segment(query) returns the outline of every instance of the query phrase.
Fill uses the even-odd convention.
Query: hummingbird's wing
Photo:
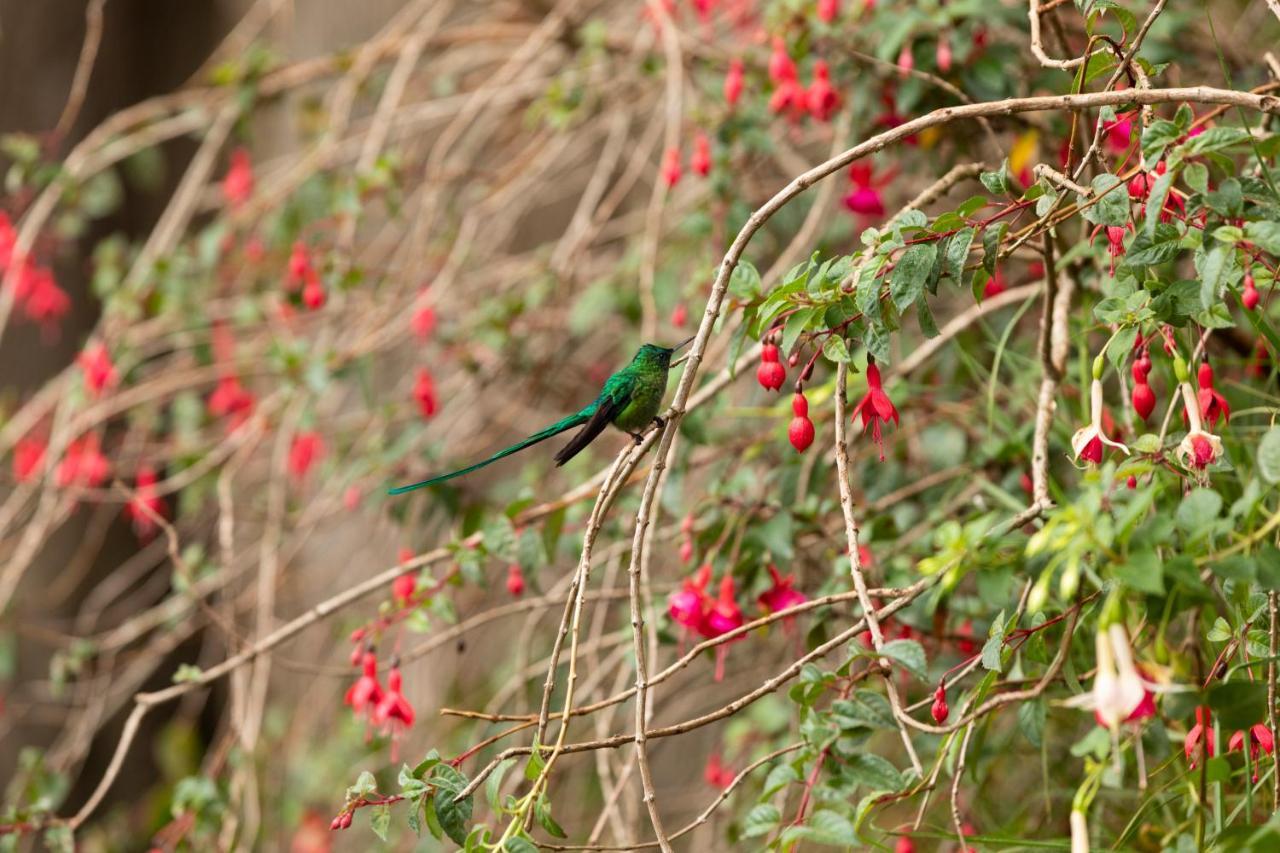
[[[621,371],[610,377],[596,402],[595,410],[582,428],[554,457],[557,466],[563,465],[588,446],[616,417],[630,402],[634,379],[630,374]]]

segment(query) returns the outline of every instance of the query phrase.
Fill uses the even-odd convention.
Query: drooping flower
[[[808,109],[811,115],[820,122],[827,122],[840,107],[841,99],[839,94],[830,82],[830,72],[826,60],[818,60],[814,67],[814,79],[806,94]]]
[[[418,372],[413,391],[413,398],[417,403],[423,419],[431,418],[438,410],[438,400],[433,376],[427,368],[421,368]]]
[[[67,446],[64,457],[56,468],[55,479],[58,486],[65,487],[74,485],[89,488],[96,488],[107,480],[111,469],[110,463],[102,453],[100,447],[100,439],[96,433],[91,433],[81,438],[74,440]]]
[[[685,303],[678,303],[672,310],[669,319],[670,324],[676,328],[682,328],[686,325],[688,318],[688,311]]]
[[[1256,783],[1259,778],[1257,761],[1260,750],[1271,756],[1274,751],[1274,739],[1270,729],[1266,724],[1258,723],[1249,728],[1250,749],[1249,753],[1250,763],[1252,767],[1252,781]],[[1245,734],[1244,730],[1237,730],[1229,740],[1228,751],[1243,750]]]
[[[718,750],[711,753],[704,768],[704,780],[711,786],[721,790],[726,790],[731,786],[736,775],[733,770],[722,763],[720,752]]]
[[[1260,292],[1257,290],[1254,278],[1250,272],[1246,272],[1243,281],[1243,289],[1241,301],[1246,310],[1252,311],[1255,310],[1260,301],[1261,297]]]
[[[1116,156],[1123,155],[1128,149],[1132,141],[1132,117],[1128,115],[1122,115],[1115,120],[1104,125],[1104,144],[1109,153]]]
[[[934,698],[931,707],[931,716],[936,725],[941,725],[946,722],[949,716],[949,707],[946,697],[945,684],[940,681],[934,693]]]
[[[768,106],[771,113],[778,115],[789,113],[793,120],[800,119],[808,109],[808,99],[806,91],[797,80],[787,79],[778,83],[770,98]]]
[[[895,853],[915,853],[914,844],[909,835],[900,835],[896,841],[894,849]]]
[[[743,60],[734,58],[731,62],[723,83],[723,94],[727,105],[731,108],[737,104],[741,97],[744,87],[744,75],[745,71]]]
[[[804,593],[794,588],[795,578],[792,573],[783,578],[774,564],[768,564],[767,569],[773,581],[772,585],[759,596],[757,600],[763,609],[769,613],[775,613],[805,603],[809,599]],[[794,628],[794,615],[782,619],[784,630],[789,631]]]
[[[97,343],[88,347],[77,356],[77,363],[82,371],[86,390],[93,396],[98,396],[104,391],[115,385],[117,378],[117,372],[104,343]]]
[[[523,593],[525,589],[525,581],[520,563],[512,563],[508,568],[508,572],[506,580],[506,588],[508,593],[514,597],[520,597]]]
[[[672,620],[681,625],[686,629],[701,633],[702,625],[711,602],[706,592],[711,576],[712,568],[709,563],[701,566],[691,578],[685,578],[680,588],[668,596],[668,613]]]
[[[856,418],[861,415],[864,435],[870,428],[874,440],[879,450],[879,459],[883,462],[885,458],[881,424],[892,421],[896,426],[899,422],[899,413],[883,388],[880,372],[872,356],[868,355],[866,374],[868,389],[861,401],[853,408],[852,417]]]
[[[1167,167],[1166,163],[1162,159],[1152,171],[1141,171],[1131,179],[1128,185],[1128,191],[1131,198],[1140,201],[1145,201],[1159,176],[1165,174]]]
[[[855,163],[850,166],[849,173],[852,190],[843,198],[844,205],[850,212],[867,218],[876,219],[883,217],[885,213],[885,207],[881,191],[882,187],[893,177],[893,172],[888,172],[878,177],[874,176],[872,166],[867,163]]]
[[[774,36],[772,42],[772,53],[768,65],[768,74],[771,81],[775,84],[780,84],[786,81],[795,81],[797,77],[797,70],[795,62],[791,58],[787,50],[785,39],[781,36]]]
[[[1004,292],[1007,288],[1007,283],[1002,268],[996,267],[994,274],[988,280],[984,286],[983,293],[983,298],[986,299],[992,298]]]
[[[50,269],[43,267],[29,268],[25,299],[22,305],[25,317],[41,326],[47,340],[56,337],[59,322],[69,311],[71,304],[70,297],[57,283]]]
[[[383,690],[378,680],[376,655],[370,650],[366,650],[362,658],[362,675],[348,688],[343,702],[350,707],[357,719],[364,718],[367,722],[372,722],[375,710],[383,697]]]
[[[1145,362],[1141,359],[1136,360],[1132,367],[1132,374],[1135,384],[1131,396],[1132,404],[1136,413],[1141,417],[1144,422],[1148,420],[1156,404],[1156,398],[1147,378],[1150,362],[1148,357]]]
[[[380,727],[384,734],[389,734],[391,739],[390,757],[392,762],[396,761],[399,741],[407,730],[414,724],[415,712],[412,706],[402,692],[402,676],[398,666],[393,665],[388,674],[387,688],[373,710],[373,722]]]
[[[1184,465],[1199,470],[1203,470],[1223,453],[1222,438],[1203,429],[1201,417],[1201,405],[1188,381],[1184,378],[1179,384],[1184,403],[1184,416],[1189,426],[1187,434],[1179,445],[1177,452]]]
[[[779,360],[779,348],[774,344],[765,342],[761,349],[761,363],[757,370],[757,379],[760,385],[767,390],[779,390],[786,380],[786,370]]]
[[[288,466],[289,472],[295,480],[300,481],[304,480],[314,464],[324,455],[325,447],[323,439],[316,431],[303,431],[294,436],[290,448],[288,458]]]
[[[239,208],[249,200],[253,193],[255,182],[251,159],[248,150],[243,147],[238,147],[232,152],[229,168],[223,179],[221,187],[223,197],[227,205],[233,209]]]
[[[914,57],[910,41],[903,44],[898,56],[896,63],[899,70],[904,77],[908,75],[914,68]]]
[[[424,341],[430,338],[437,324],[436,313],[431,305],[423,305],[414,311],[411,320],[411,329],[418,338]]]
[[[13,251],[17,241],[17,233],[8,214],[0,209],[0,273],[6,272],[13,258]]]
[[[395,578],[392,585],[392,596],[401,607],[408,605],[411,601],[416,591],[417,584],[415,572],[409,571]],[[412,551],[409,551],[409,558],[413,556]],[[403,557],[400,562],[405,563]]]
[[[31,481],[37,477],[43,469],[45,456],[47,449],[46,443],[42,440],[28,436],[18,440],[14,446],[12,465],[13,475],[16,481],[20,483]]]
[[[1124,444],[1108,438],[1103,427],[1103,389],[1101,379],[1095,376],[1091,384],[1091,422],[1077,431],[1072,438],[1072,446],[1075,457],[1098,465],[1102,461],[1104,445],[1114,447],[1126,455],[1130,452]],[[1095,373],[1100,372],[1100,363],[1095,369]]]
[[[1184,741],[1184,755],[1188,762],[1191,769],[1195,768],[1197,760],[1200,754],[1202,740],[1207,757],[1213,757],[1215,753],[1215,748],[1210,709],[1204,706],[1198,706],[1195,710],[1196,723],[1189,729]]]
[[[144,541],[150,539],[159,527],[153,516],[163,517],[166,512],[166,502],[157,492],[156,486],[158,479],[156,471],[150,465],[141,465],[137,471],[135,485],[135,493],[126,508],[136,535]]]
[[[817,16],[823,23],[830,24],[835,20],[839,13],[839,0],[818,0],[816,11]]]
[[[694,149],[690,161],[690,167],[692,171],[700,176],[705,177],[710,173],[712,164],[710,140],[706,133],[700,131],[694,138]]]
[[[815,435],[815,428],[808,415],[808,404],[803,392],[797,391],[792,400],[793,418],[789,426],[788,435],[791,444],[797,452],[804,452],[813,442]]]
[[[671,147],[665,151],[661,172],[662,180],[668,188],[673,188],[679,181],[682,175],[682,170],[680,158],[680,152],[678,147]]]
[[[1224,424],[1228,423],[1230,418],[1230,407],[1224,396],[1215,389],[1213,369],[1206,360],[1199,365],[1197,372],[1197,383],[1199,387],[1198,398],[1201,416],[1208,421],[1211,428],[1215,428],[1218,420],[1222,419]]]
[[[298,240],[293,243],[288,264],[285,284],[287,290],[296,291],[315,275],[315,271],[311,261],[309,246],[302,240]]]
[[[1099,226],[1094,230],[1091,240],[1095,240],[1100,232],[1105,231],[1107,242],[1107,250],[1110,257],[1110,275],[1114,278],[1116,258],[1126,255],[1125,238],[1126,228],[1122,226]]]
[[[703,620],[701,628],[703,635],[709,638],[715,638],[739,628],[746,620],[736,601],[734,580],[731,574],[727,573],[722,579],[718,596]],[[722,643],[716,647],[716,661],[715,680],[719,683],[723,678],[725,661],[728,649],[728,643]],[[744,634],[728,642],[736,642],[745,639]]]
[[[217,418],[227,417],[229,430],[233,431],[242,425],[252,414],[255,403],[254,395],[243,388],[237,376],[229,373],[221,378],[208,399],[206,406],[210,416]]]
[[[1113,623],[1096,634],[1096,670],[1092,690],[1067,701],[1066,706],[1093,710],[1098,724],[1113,730],[1124,722],[1133,722],[1154,715],[1154,694],[1164,688],[1144,678],[1135,663],[1127,633],[1121,624]]]
[[[323,307],[327,300],[327,294],[318,275],[312,274],[308,278],[303,288],[302,295],[302,303],[311,310],[317,310]]]
[[[941,73],[946,74],[951,70],[953,57],[951,45],[948,34],[944,33],[939,36],[936,48],[935,55],[935,60],[936,66]]]

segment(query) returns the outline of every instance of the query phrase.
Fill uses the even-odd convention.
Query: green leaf
[[[927,678],[927,661],[924,649],[920,643],[914,640],[900,639],[883,644],[879,654],[900,664],[910,672],[923,680]]]
[[[890,292],[897,309],[901,311],[908,307],[921,296],[935,259],[937,248],[933,243],[920,243],[908,247],[891,272]]]
[[[742,301],[753,298],[761,293],[762,285],[760,274],[753,264],[745,259],[741,259],[735,267],[730,277],[729,286],[730,294]]]
[[[1123,584],[1132,589],[1149,594],[1160,595],[1164,593],[1163,566],[1153,547],[1129,553],[1128,561],[1111,566],[1111,573]]]
[[[460,771],[447,764],[440,764],[434,769],[433,780],[437,787],[434,803],[436,815],[443,830],[455,843],[462,845],[466,843],[467,823],[471,820],[473,809],[473,800],[471,795],[459,800],[458,795],[467,785],[467,777]]]
[[[566,838],[567,834],[564,830],[553,818],[551,812],[551,804],[544,791],[537,800],[534,807],[535,817],[539,824],[548,834],[558,838]]]
[[[1270,544],[1265,544],[1256,552],[1257,574],[1257,583],[1263,588],[1270,591],[1280,590],[1280,550]]]
[[[486,782],[486,800],[495,814],[499,812],[501,786],[505,775],[516,762],[516,758],[508,758],[499,763],[492,772]]]
[[[1142,137],[1142,147],[1144,158],[1147,162],[1154,163],[1159,160],[1167,146],[1174,143],[1183,133],[1182,129],[1172,121],[1161,119],[1154,122],[1144,130]]]
[[[1196,162],[1186,164],[1183,169],[1183,178],[1187,185],[1193,190],[1202,194],[1208,192],[1208,169],[1204,164]]]
[[[507,839],[503,845],[504,853],[538,853],[539,849],[536,844],[526,838],[518,836],[514,836]]]
[[[886,697],[874,691],[868,690],[858,690],[848,699],[835,701],[832,705],[831,709],[834,720],[841,728],[846,730],[859,728],[882,729],[892,728],[895,724],[890,705]]]
[[[995,672],[1000,672],[1002,668],[1002,652],[1004,637],[1004,611],[1002,609],[989,629],[988,638],[984,644],[981,653],[981,663],[985,669]]]
[[[1177,509],[1175,519],[1181,529],[1189,534],[1194,535],[1201,533],[1218,517],[1223,505],[1223,499],[1217,492],[1206,488],[1197,488],[1184,497]]]
[[[983,260],[983,267],[989,275],[994,276],[1000,245],[1008,229],[1008,223],[1001,222],[984,230],[982,240],[984,253]]]
[[[896,791],[902,786],[902,775],[888,760],[872,752],[861,752],[848,757],[844,769],[855,782],[877,791]]]
[[[1146,211],[1143,231],[1149,239],[1154,237],[1156,226],[1160,221],[1160,216],[1171,187],[1175,178],[1175,170],[1170,170],[1159,176],[1152,186],[1146,205]]]
[[[1213,561],[1212,566],[1213,573],[1222,578],[1246,583],[1250,583],[1255,580],[1257,573],[1256,563],[1251,557],[1243,555],[1234,555]]]
[[[371,772],[366,770],[360,773],[354,785],[347,788],[346,794],[346,798],[350,800],[359,799],[377,791],[377,783],[375,778]]]
[[[1170,223],[1157,223],[1153,234],[1148,234],[1145,230],[1139,232],[1132,241],[1124,259],[1124,264],[1132,269],[1161,264],[1173,259],[1181,250],[1180,237],[1176,228]]]
[[[1129,218],[1130,200],[1127,187],[1120,178],[1112,174],[1105,173],[1095,176],[1091,185],[1096,203],[1084,209],[1083,216],[1087,221],[1106,226],[1125,226]]]
[[[1253,682],[1242,680],[1220,683],[1208,689],[1208,703],[1224,730],[1246,729],[1256,723],[1266,719],[1266,698],[1267,686],[1264,680]]]
[[[1273,485],[1280,483],[1280,425],[1268,430],[1259,444],[1256,457],[1259,474],[1266,483]]]
[[[965,227],[956,232],[948,241],[945,250],[943,261],[942,274],[951,277],[957,285],[962,282],[963,272],[974,237],[974,229],[970,227]]]
[[[802,781],[801,773],[790,763],[782,763],[773,767],[767,775],[761,797],[769,797],[791,784]]]
[[[1229,258],[1229,249],[1223,245],[1218,245],[1209,251],[1204,261],[1201,271],[1201,282],[1200,295],[1201,305],[1205,308],[1209,308],[1218,302],[1220,287]]]
[[[1179,146],[1178,150],[1184,158],[1190,158],[1202,154],[1220,150],[1243,144],[1249,140],[1251,134],[1245,128],[1220,126],[1205,129]]]
[[[784,849],[790,849],[790,845],[786,845],[785,841],[806,840],[821,845],[848,849],[850,845],[856,841],[856,830],[848,819],[836,812],[824,808],[814,812],[803,824],[791,826],[783,833]]]
[[[777,827],[781,819],[780,809],[770,803],[762,803],[753,807],[744,818],[741,836],[745,838],[753,838],[769,834]]]
[[[1033,700],[1021,703],[1018,709],[1018,719],[1019,729],[1034,748],[1040,748],[1046,721],[1046,705],[1043,697],[1038,697]]]
[[[834,363],[850,363],[851,357],[843,337],[834,334],[828,336],[823,346],[823,354],[825,358]]]
[[[388,840],[388,829],[390,824],[391,814],[390,806],[385,804],[372,807],[370,817],[370,824],[373,831],[384,843]]]
[[[1008,169],[1008,160],[1006,159],[1002,164],[1001,169],[997,172],[982,172],[979,177],[981,182],[987,190],[994,194],[1004,194],[1010,191],[1011,186]]]
[[[1252,221],[1245,224],[1244,230],[1246,238],[1260,248],[1273,255],[1280,256],[1280,222],[1268,221]]]

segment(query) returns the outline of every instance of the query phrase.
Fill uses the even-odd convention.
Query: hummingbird
[[[610,424],[632,436],[638,445],[643,439],[642,430],[653,422],[661,427],[664,422],[658,415],[665,393],[673,354],[692,341],[691,337],[671,348],[647,343],[641,346],[630,363],[610,376],[595,399],[582,409],[475,464],[422,481],[390,489],[389,495],[398,495],[447,481],[475,471],[545,440],[579,426],[583,428],[553,457],[558,468],[585,448]]]

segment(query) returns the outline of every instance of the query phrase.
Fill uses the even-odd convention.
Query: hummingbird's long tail
[[[584,409],[557,422],[519,442],[496,453],[484,460],[464,468],[422,481],[390,489],[388,495],[398,495],[459,477],[485,467],[501,459],[514,454],[540,442],[585,423],[590,419],[597,405],[593,403]]]

